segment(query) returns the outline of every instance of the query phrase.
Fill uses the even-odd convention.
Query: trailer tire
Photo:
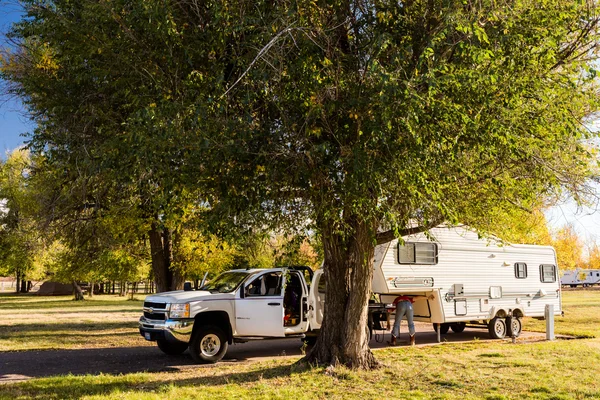
[[[505,322],[504,318],[495,317],[491,319],[488,325],[488,329],[490,337],[494,339],[503,339],[506,335],[506,331],[507,331]]]
[[[220,328],[213,325],[208,325],[199,329],[192,337],[189,348],[193,360],[199,363],[215,363],[221,360],[225,354],[228,348],[228,343],[226,333]]]
[[[440,334],[447,334],[451,326],[451,325],[447,323],[443,323],[439,325],[440,327]],[[436,333],[438,330],[438,324],[433,324],[434,330]]]
[[[515,317],[511,317],[513,318],[507,318],[507,322],[511,325],[507,325],[506,337],[507,336],[512,337],[516,337],[520,336],[522,329],[522,324],[520,319]]]
[[[466,326],[467,325],[463,322],[458,322],[460,323],[455,323],[450,325],[451,330],[456,333],[461,333],[465,330]]]
[[[164,353],[168,355],[179,355],[183,353],[188,348],[188,344],[183,342],[179,343],[175,343],[169,342],[164,339],[158,339],[157,342],[158,348]]]

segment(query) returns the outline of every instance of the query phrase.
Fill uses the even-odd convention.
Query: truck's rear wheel
[[[228,347],[227,337],[223,330],[215,326],[210,325],[201,328],[193,335],[189,347],[192,358],[199,363],[215,363],[222,359],[226,352]]]
[[[457,322],[459,323],[454,323],[450,326],[453,332],[457,333],[461,333],[465,330],[466,324],[463,322]]]
[[[308,346],[313,346],[315,345],[318,338],[318,336],[307,336],[303,338],[302,337],[302,342],[306,344]]]
[[[496,339],[503,339],[506,334],[506,326],[504,318],[495,317],[491,319],[488,325],[488,330],[491,338]]]
[[[160,350],[164,353],[168,355],[179,355],[183,353],[188,348],[188,344],[183,342],[177,343],[168,342],[166,339],[162,339],[157,340],[157,344]]]
[[[433,324],[434,328],[434,331],[437,332],[438,330],[438,325],[439,325],[440,333],[441,334],[447,334],[450,328],[450,324],[446,323],[441,324]]]

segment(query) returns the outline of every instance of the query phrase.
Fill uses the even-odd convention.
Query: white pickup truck
[[[169,354],[182,354],[188,347],[194,360],[203,363],[215,363],[224,357],[229,344],[260,338],[280,338],[299,337],[309,342],[315,340],[322,321],[325,289],[324,278],[321,283],[322,269],[315,273],[306,266],[269,269],[234,270],[223,273],[198,290],[193,290],[188,286],[185,290],[169,292],[148,296],[144,303],[143,315],[139,321],[140,334],[147,340],[155,341],[163,352]]]

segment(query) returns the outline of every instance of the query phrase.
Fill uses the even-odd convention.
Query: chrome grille
[[[163,312],[153,312],[155,313],[144,312],[143,314],[147,319],[154,320],[166,320],[166,314]]]
[[[166,303],[161,303],[146,301],[148,302],[144,302],[143,314],[145,318],[153,320],[167,320],[167,314],[169,305]]]
[[[144,307],[146,308],[163,309],[163,310],[166,309],[166,303],[145,302],[144,302]]]

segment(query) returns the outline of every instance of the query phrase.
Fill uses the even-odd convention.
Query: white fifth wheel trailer
[[[450,329],[461,333],[468,324],[488,328],[491,337],[498,339],[508,336],[518,336],[521,330],[521,317],[544,318],[546,305],[553,305],[554,315],[561,315],[561,294],[555,250],[551,247],[534,245],[503,245],[498,241],[479,238],[476,232],[466,227],[447,227],[441,226],[431,230],[428,235],[420,234],[404,237],[404,244],[399,244],[398,240],[376,247],[372,288],[374,293],[379,294],[382,304],[391,303],[398,295],[434,295],[434,300],[414,302],[415,321],[431,322],[440,333],[445,333]],[[310,305],[314,308],[312,328],[319,328],[322,300]],[[318,270],[311,291],[316,291],[322,272]]]

